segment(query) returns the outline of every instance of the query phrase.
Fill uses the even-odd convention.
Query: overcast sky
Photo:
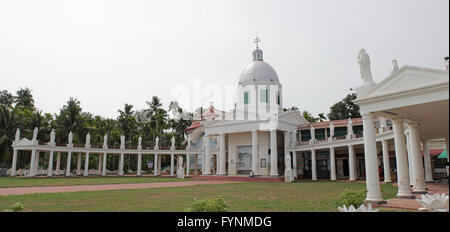
[[[192,87],[194,77],[201,77],[203,86],[212,85],[224,86],[237,84],[240,73],[251,60],[251,52],[254,48],[253,40],[257,31],[260,38],[265,60],[275,68],[283,86],[284,107],[295,106],[313,113],[329,112],[329,107],[362,83],[356,58],[360,49],[365,48],[371,58],[373,75],[376,82],[382,81],[391,71],[391,59],[397,59],[400,66],[413,65],[440,69],[444,68],[443,56],[449,56],[449,0],[361,0],[205,0],[117,1],[111,0],[41,1],[1,0],[0,8],[0,90],[6,89],[14,94],[19,87],[31,87],[37,107],[45,112],[57,113],[70,97],[78,97],[84,111],[109,117],[117,117],[117,110],[127,103],[134,105],[138,109],[146,107],[145,102],[155,95],[160,96],[166,107],[170,101],[170,93],[174,86],[183,85]],[[192,104],[179,99],[184,108],[193,108]],[[209,100],[204,98],[204,106],[208,105]]]

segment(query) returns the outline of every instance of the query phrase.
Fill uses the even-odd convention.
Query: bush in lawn
[[[345,205],[348,207],[351,205],[352,205],[355,207],[359,207],[364,201],[366,196],[367,190],[347,190],[347,189],[340,195],[340,199],[343,203]]]
[[[185,209],[186,212],[227,212],[227,206],[223,198],[215,198],[211,199],[202,199],[204,200],[199,199],[195,199],[191,206],[191,207]]]
[[[9,209],[4,210],[4,212],[19,212],[23,210],[24,209],[24,205],[20,202],[16,202],[14,206],[13,206]]]

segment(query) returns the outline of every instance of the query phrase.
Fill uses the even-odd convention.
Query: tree
[[[74,136],[74,142],[81,143],[79,142],[84,141],[80,138],[84,136],[82,132],[84,126],[83,124],[82,109],[80,105],[80,101],[75,98],[70,98],[67,103],[61,110],[60,108],[60,114],[56,116],[56,120],[57,130],[56,132],[57,138],[60,142],[67,142],[68,135],[71,131]]]
[[[16,107],[18,106],[22,106],[34,111],[35,108],[33,96],[32,97],[31,90],[28,88],[21,88],[15,93],[18,95],[14,96],[14,102]]]
[[[12,155],[12,150],[11,146],[13,141],[15,137],[15,133],[18,126],[17,123],[15,111],[12,110],[0,104],[0,167],[5,166],[6,162],[10,162]]]
[[[299,108],[296,106],[290,106],[292,107],[284,108],[283,109],[284,112],[291,111],[299,111]]]
[[[356,99],[356,95],[357,94],[353,93],[352,94],[348,94],[344,99],[336,103],[330,107],[330,113],[326,116],[328,116],[329,120],[339,120],[351,118],[359,118],[362,116],[361,115],[359,111],[359,106],[357,105],[352,101]]]
[[[0,106],[4,106],[8,108],[11,108],[14,101],[14,98],[12,94],[11,94],[6,90],[2,90],[4,91],[0,91]]]
[[[314,116],[312,114],[305,110],[305,111],[302,112],[302,114],[303,118],[304,118],[309,122],[316,122],[317,120],[317,118],[314,118]]]

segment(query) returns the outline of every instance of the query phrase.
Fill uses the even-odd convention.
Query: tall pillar
[[[102,176],[106,176],[106,170],[107,156],[107,152],[104,152],[103,154],[102,171]]]
[[[123,176],[124,172],[124,153],[121,153],[120,155],[119,170],[119,176]]]
[[[55,175],[59,175],[60,173],[60,164],[61,156],[61,152],[58,152],[57,155],[56,166]]]
[[[330,147],[330,180],[335,181],[333,180],[337,180],[336,175],[336,168],[335,153],[335,149],[334,147]]]
[[[195,176],[198,175],[198,163],[199,155],[197,154],[195,155],[194,164],[194,174]]]
[[[103,153],[101,153],[99,154],[98,165],[98,170],[97,175],[101,175],[102,173],[102,168],[103,164],[102,166],[103,160]]]
[[[382,140],[382,148],[383,160],[384,178],[384,182],[388,183],[392,182],[391,177],[390,163],[389,156],[388,144],[387,140]]]
[[[73,152],[69,151],[68,152],[67,158],[66,171],[66,176],[68,176],[68,178],[71,174],[71,153]]]
[[[84,176],[88,176],[89,172],[89,152],[86,152],[85,159],[84,175]]]
[[[406,151],[406,144],[404,132],[403,119],[398,118],[396,119],[392,119],[393,125],[394,136],[395,148],[396,159],[397,171],[398,190],[397,197],[400,198],[414,198],[411,192],[410,185],[407,156]]]
[[[225,134],[221,133],[223,134],[220,134],[220,139],[219,156],[219,170],[218,175],[226,175],[226,162],[225,145]],[[253,149],[254,150],[252,146],[252,151],[253,153]],[[252,136],[252,140],[253,141],[253,138]],[[252,144],[254,143],[252,142]]]
[[[48,167],[48,171],[47,176],[52,176],[53,172],[53,156],[54,152],[52,149],[49,153]]]
[[[406,139],[407,154],[408,160],[408,168],[409,174],[410,186],[413,186],[414,184],[414,174],[413,169],[414,165],[413,164],[414,160],[411,157],[411,147],[410,136],[409,127],[406,134],[405,133]]]
[[[34,168],[34,175],[38,175],[39,165],[40,153],[41,152],[37,150],[36,153],[36,160]]]
[[[413,161],[413,173],[414,171],[413,177],[415,178],[414,181],[413,193],[419,193],[423,194],[427,192],[426,190],[423,164],[421,152],[420,141],[419,128],[419,124],[417,123],[408,123],[408,127],[410,128],[411,156],[411,157]]]
[[[251,130],[252,140],[252,170],[254,175],[259,175],[259,167],[258,169],[259,160],[258,141],[258,131],[254,130],[252,132]]]
[[[362,113],[363,125],[364,148],[366,176],[367,196],[366,201],[370,202],[383,203],[387,203],[381,198],[381,193],[379,181],[378,160],[377,156],[376,139],[375,135],[376,135],[372,114],[368,113]]]
[[[206,148],[205,151],[204,169],[204,175],[211,175],[211,169],[210,165],[211,163],[210,156],[211,158],[210,141],[210,137],[209,135],[205,135]]]
[[[14,148],[13,151],[13,158],[11,170],[11,176],[13,176],[13,178],[16,174],[17,158],[17,149]]]
[[[170,169],[170,175],[173,176],[174,174],[174,154],[171,154],[171,158]]]
[[[421,143],[423,143],[423,152],[425,167],[425,178],[426,182],[433,182],[432,170],[431,165],[430,152],[429,148],[429,144],[428,140],[425,140]]]
[[[294,151],[293,150],[292,155],[293,169],[295,178],[298,178],[297,165],[297,153]]]
[[[78,153],[77,160],[77,166],[76,175],[80,175],[81,173],[81,153]]]
[[[312,168],[311,166],[312,174],[312,180],[317,180],[317,176],[316,159],[316,152],[313,148],[313,150],[311,150],[311,164]]]
[[[162,155],[158,155],[158,173],[157,171],[158,175],[161,175],[162,171],[161,172],[162,168],[162,164],[161,163],[162,159]]]
[[[36,148],[35,150],[33,147],[31,156],[31,160],[30,163],[31,161],[30,167],[29,176],[32,177],[35,175],[36,157]]]
[[[285,170],[286,170],[288,166],[291,167],[292,167],[291,164],[286,164],[287,156],[290,155],[288,151],[289,143],[289,133],[287,131],[283,131],[284,147],[284,154],[283,158],[284,156]],[[293,160],[291,159],[290,159],[291,161]],[[293,168],[289,169],[292,170],[292,169]]]
[[[277,150],[277,130],[271,130],[270,133],[271,152],[270,155],[271,159],[270,170],[270,176],[279,176],[278,172],[277,155],[278,155]]]
[[[155,153],[154,158],[154,176],[158,176],[158,166],[157,168],[158,164],[157,166],[158,162],[158,155],[159,154]]]
[[[190,160],[191,156],[190,154],[186,154],[186,176],[190,176]]]
[[[356,176],[356,156],[355,151],[353,145],[348,145],[349,159],[349,179],[350,181],[354,181],[357,179]]]
[[[137,169],[137,176],[141,176],[142,174],[142,153],[138,153]]]

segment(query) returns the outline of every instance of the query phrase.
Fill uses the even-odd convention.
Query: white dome
[[[273,68],[269,64],[262,60],[255,60],[246,66],[246,67],[242,72],[240,77],[239,79],[239,83],[240,85],[253,84],[280,84],[277,74]]]

